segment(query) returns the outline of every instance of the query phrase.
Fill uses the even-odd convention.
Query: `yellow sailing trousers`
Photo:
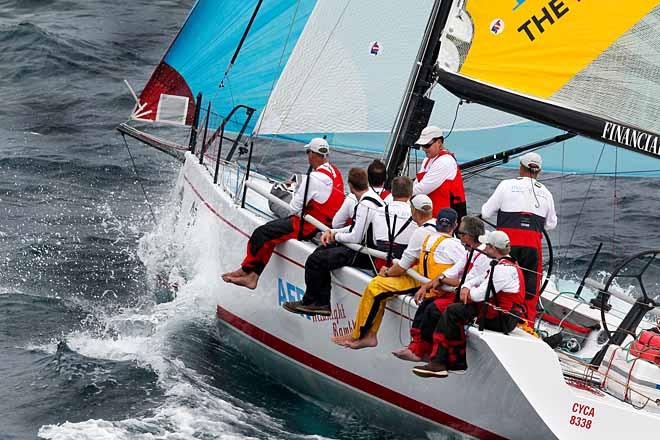
[[[386,303],[392,298],[411,289],[417,289],[422,285],[410,276],[405,275],[394,277],[387,277],[377,276],[373,278],[364,291],[358,306],[356,317],[356,325],[352,335],[352,340],[357,340],[365,336],[369,333],[377,333],[383,318]]]

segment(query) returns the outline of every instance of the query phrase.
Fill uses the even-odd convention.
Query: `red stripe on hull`
[[[422,417],[464,433],[482,439],[503,439],[503,437],[462,420],[434,408],[341,368],[315,356],[259,328],[235,315],[218,305],[217,310],[217,317],[230,325],[274,350],[313,369],[361,391]]]

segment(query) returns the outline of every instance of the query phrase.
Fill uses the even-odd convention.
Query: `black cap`
[[[437,227],[447,227],[452,226],[456,224],[458,219],[458,212],[451,208],[442,208],[439,212],[437,218]]]

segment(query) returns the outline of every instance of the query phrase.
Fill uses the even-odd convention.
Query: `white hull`
[[[233,203],[231,193],[237,187],[226,179],[224,185],[214,185],[206,168],[197,163],[198,158],[188,155],[177,184],[182,200],[175,230],[208,237],[207,268],[218,273],[217,282],[207,287],[217,293],[219,326],[221,332],[231,337],[245,354],[268,373],[295,389],[323,400],[357,410],[371,421],[405,430],[462,434],[478,438],[552,438],[607,439],[660,431],[660,417],[646,411],[640,411],[606,394],[567,385],[556,353],[541,341],[517,330],[510,336],[492,332],[469,331],[468,356],[469,371],[464,375],[451,375],[446,379],[421,379],[409,372],[413,364],[396,359],[389,352],[408,344],[410,323],[416,309],[409,302],[396,299],[390,302],[379,335],[379,347],[356,351],[340,348],[330,342],[330,337],[352,330],[354,314],[368,276],[357,270],[345,268],[335,272],[333,290],[333,318],[325,320],[313,319],[287,312],[281,307],[281,302],[300,299],[304,289],[304,261],[313,248],[313,244],[290,241],[279,247],[261,278],[257,290],[252,291],[225,283],[218,277],[222,272],[235,269],[242,261],[249,233],[265,219]],[[264,198],[250,192],[247,199],[251,206],[266,210]],[[191,219],[191,215],[208,216],[204,222]]]

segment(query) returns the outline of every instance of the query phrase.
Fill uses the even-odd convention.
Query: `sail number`
[[[569,424],[580,428],[587,429],[591,429],[593,421],[592,419],[595,415],[595,411],[594,407],[589,406],[578,403],[574,403],[572,407],[572,414],[569,420]]]

